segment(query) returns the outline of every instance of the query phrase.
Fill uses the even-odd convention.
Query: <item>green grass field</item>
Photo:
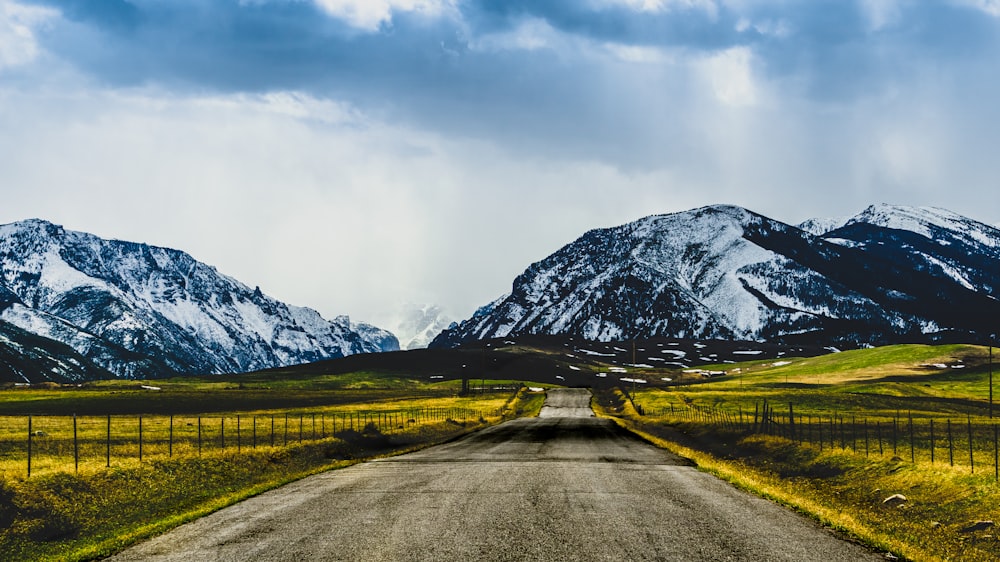
[[[603,411],[652,440],[695,460],[699,466],[750,490],[803,511],[874,546],[911,560],[1000,560],[1000,542],[992,522],[1000,519],[1000,484],[997,477],[997,428],[1000,423],[1000,407],[990,416],[990,367],[987,348],[965,345],[904,345],[812,357],[709,366],[706,370],[725,370],[728,374],[682,385],[633,391],[632,399],[646,415],[639,415],[621,394],[602,399]],[[908,498],[898,506],[882,502],[897,493]],[[763,422],[766,403],[770,412],[768,425]]]
[[[370,457],[398,453],[434,444],[512,417],[537,415],[544,398],[542,394],[504,390],[459,397],[461,381],[432,381],[393,374],[367,372],[340,374],[290,372],[286,371],[208,378],[175,379],[147,382],[106,381],[70,387],[9,388],[0,392],[0,560],[87,560],[103,557],[132,543],[265,490],[317,472],[345,466]],[[489,388],[510,385],[512,381],[486,381]],[[32,467],[28,477],[29,415]]]

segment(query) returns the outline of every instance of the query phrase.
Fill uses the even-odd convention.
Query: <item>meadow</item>
[[[1000,545],[994,523],[1000,515],[1000,490],[997,442],[1000,409],[991,408],[989,349],[966,345],[903,345],[811,357],[705,366],[727,374],[669,387],[601,394],[598,409],[650,440],[695,460],[699,466],[749,490],[791,506],[874,547],[911,560],[1000,560]]]
[[[89,560],[103,557],[132,543],[245,498],[314,473],[346,466],[368,458],[404,452],[441,442],[512,417],[537,414],[545,395],[526,392],[517,382],[491,381],[477,393],[460,397],[461,381],[429,381],[375,373],[354,373],[344,376],[269,373],[147,382],[104,381],[71,387],[8,388],[0,391],[0,560]]]

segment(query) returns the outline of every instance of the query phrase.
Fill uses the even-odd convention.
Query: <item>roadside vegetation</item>
[[[508,381],[491,381],[476,395],[458,396],[462,381],[427,382],[360,372],[339,378],[323,375],[293,376],[271,373],[203,379],[177,379],[147,383],[114,381],[64,388],[7,389],[0,392],[0,560],[93,560],[113,553],[130,544],[259,493],[303,477],[380,456],[398,454],[445,441],[512,417],[537,415],[545,396],[530,392]],[[25,451],[27,415],[33,418],[34,471],[27,477]],[[112,420],[113,445],[108,446],[107,416]],[[141,454],[137,420],[144,418]],[[73,414],[78,414],[75,440],[73,436]],[[195,441],[196,422],[201,439]]]
[[[1000,515],[1000,472],[996,439],[1000,408],[990,418],[988,349],[962,345],[932,346],[907,345],[846,352],[805,359],[787,359],[709,366],[703,370],[727,373],[684,385],[633,391],[630,387],[598,393],[595,409],[651,441],[695,461],[702,468],[751,491],[790,506],[873,547],[909,560],[1000,560],[999,530],[994,525]]]

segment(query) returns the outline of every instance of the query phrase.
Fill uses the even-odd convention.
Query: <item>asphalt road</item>
[[[115,562],[142,560],[170,561],[455,560],[534,560],[823,561],[883,560],[880,556],[841,539],[807,519],[696,470],[685,460],[646,444],[607,421],[592,417],[587,390],[552,391],[540,418],[515,420],[439,447],[317,475],[251,499],[181,527],[111,558]]]

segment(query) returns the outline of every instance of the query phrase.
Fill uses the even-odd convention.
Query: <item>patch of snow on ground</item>
[[[648,364],[625,364],[628,366],[636,368],[653,368],[653,366]]]
[[[665,382],[672,382],[672,378],[668,377],[662,377],[661,380]]]
[[[790,361],[779,361],[772,364],[773,367],[779,367],[789,365],[793,363]]]
[[[619,379],[623,382],[627,382],[639,384],[645,384],[648,382],[644,379],[623,378]]]
[[[606,378],[608,374],[603,372],[601,373],[596,373],[595,376],[598,377],[602,378]]]
[[[576,350],[580,353],[591,356],[613,357],[616,355],[612,353],[602,353],[583,349],[579,349],[581,350]]]
[[[686,357],[687,353],[685,351],[679,350],[662,350],[661,353],[666,354],[671,354],[678,358],[681,358]]]
[[[761,350],[737,350],[732,352],[734,356],[735,355],[758,355],[764,352]]]
[[[580,371],[582,370],[580,368],[573,365],[571,365],[569,367],[571,370]]]

